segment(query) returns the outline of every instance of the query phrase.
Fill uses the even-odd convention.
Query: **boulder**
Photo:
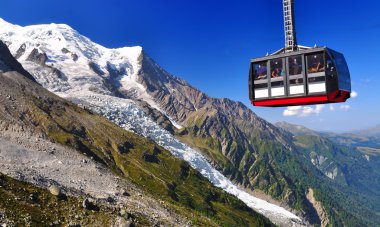
[[[107,202],[110,203],[114,203],[115,201],[115,199],[110,196],[108,197],[107,198]]]
[[[119,213],[120,217],[122,217],[127,220],[129,219],[130,215],[126,210],[127,209],[121,208],[123,209],[120,209]]]
[[[48,189],[51,194],[57,196],[58,196],[62,193],[61,192],[60,188],[56,185],[51,185]]]
[[[119,227],[132,227],[133,226],[133,222],[130,220],[121,219],[119,223]]]
[[[123,190],[122,193],[123,196],[130,196],[130,192],[129,194],[126,190]]]
[[[87,198],[83,200],[82,205],[83,208],[88,210],[99,211],[99,209],[95,203],[95,201],[93,199]]]

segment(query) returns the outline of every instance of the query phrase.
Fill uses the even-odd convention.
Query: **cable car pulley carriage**
[[[283,0],[285,33],[285,47],[271,55],[251,60],[249,79],[249,95],[251,102],[254,106],[269,106],[273,107],[282,106],[306,105],[317,104],[344,102],[350,97],[351,89],[350,74],[344,56],[340,53],[326,47],[315,47],[313,48],[297,45],[294,18],[294,0]]]

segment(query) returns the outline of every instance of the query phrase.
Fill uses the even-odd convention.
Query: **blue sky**
[[[242,102],[250,106],[247,93],[247,79],[250,59],[276,51],[284,46],[282,8],[282,0],[238,0],[234,1],[212,0],[118,0],[97,1],[81,0],[51,1],[43,0],[27,1],[14,0],[1,2],[0,17],[9,22],[21,25],[44,23],[66,23],[94,41],[107,47],[115,47],[139,45],[167,71],[188,81],[193,85],[213,97],[225,97]],[[357,1],[351,0],[296,0],[296,15],[297,35],[299,44],[310,46],[314,45],[327,46],[345,54],[351,73],[353,90],[357,92],[358,96],[344,104],[326,105],[319,107],[292,109],[294,116],[284,116],[285,108],[273,108],[251,107],[258,115],[271,122],[286,121],[307,126],[314,129],[333,131],[345,131],[369,127],[380,123],[380,56],[380,0]]]

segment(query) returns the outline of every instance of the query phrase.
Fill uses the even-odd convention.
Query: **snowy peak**
[[[54,24],[56,23],[41,25],[33,25],[24,27],[13,25],[1,19],[0,23],[4,24],[0,29],[1,33],[6,33],[1,35],[1,38],[6,39],[12,38],[12,41],[17,42],[13,45],[11,45],[11,50],[15,49],[19,42],[26,41],[25,43],[30,45],[39,47],[41,50],[46,52],[51,51],[56,51],[50,55],[62,55],[61,51],[64,47],[69,50],[80,52],[78,54],[87,59],[93,61],[95,61],[103,57],[103,55],[107,55],[110,57],[120,58],[120,56],[130,58],[134,58],[141,53],[142,47],[128,47],[116,49],[109,49],[93,42],[80,34],[76,30],[65,24]]]
[[[1,29],[9,29],[19,27],[21,26],[15,25],[14,25],[6,21],[1,18],[0,19],[0,25]]]
[[[126,47],[114,49],[110,49],[93,42],[69,26],[64,24],[50,24],[25,26],[25,27],[13,25],[1,19],[0,35],[0,39],[4,40],[7,44],[12,53],[20,62],[29,66],[29,70],[33,71],[41,84],[53,92],[68,91],[76,92],[109,94],[121,89],[128,90],[131,86],[121,81],[133,81],[132,85],[141,90],[141,86],[136,82],[138,73],[141,67],[142,47],[138,46],[134,47]]]
[[[141,82],[140,73],[144,56],[143,49],[141,46],[113,48],[107,48],[92,41],[69,26],[64,24],[56,24],[34,25],[22,27],[12,25],[4,21],[8,25],[0,28],[0,39],[4,40],[13,54],[29,71],[33,73],[39,83],[49,90],[56,93],[61,96],[67,98],[68,94],[85,95],[99,94],[106,95],[110,95],[137,100],[142,100],[146,102],[153,108],[165,114],[155,102],[151,95],[147,93],[146,88]],[[159,74],[157,71],[153,74]]]

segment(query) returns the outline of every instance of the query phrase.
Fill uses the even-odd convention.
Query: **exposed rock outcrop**
[[[327,214],[321,203],[315,199],[314,194],[314,192],[312,188],[309,188],[306,196],[309,201],[317,212],[318,216],[320,220],[320,225],[323,227],[324,227],[328,226],[330,222]]]
[[[35,82],[37,82],[36,81],[32,75],[26,71],[18,61],[13,57],[8,48],[1,40],[0,42],[0,63],[3,62],[3,68],[6,70],[2,70],[3,72],[12,71],[16,71],[23,75],[29,79]]]
[[[46,54],[47,53],[41,53],[37,50],[39,49],[34,48],[27,58],[27,59],[25,60],[30,61],[43,66],[46,62],[48,58]]]

